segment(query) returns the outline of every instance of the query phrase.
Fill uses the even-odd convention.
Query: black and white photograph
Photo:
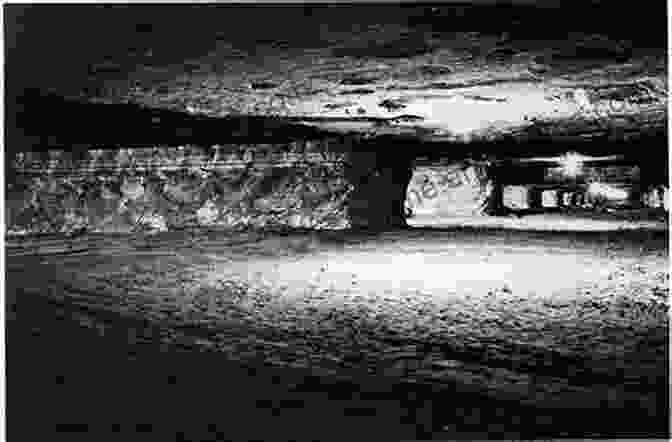
[[[669,440],[670,426],[668,59],[670,19],[666,1],[550,0],[470,0],[425,2],[401,1],[237,2],[3,2],[4,189],[0,219],[3,225],[5,434],[8,441],[164,441]]]

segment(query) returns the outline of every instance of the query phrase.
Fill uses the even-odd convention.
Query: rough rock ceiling
[[[424,41],[398,41],[396,36],[379,36],[372,32],[360,36],[366,51],[354,45],[316,50],[308,55],[298,54],[290,58],[285,51],[264,55],[261,66],[254,64],[255,59],[243,59],[227,73],[195,73],[166,80],[148,88],[137,86],[125,92],[124,99],[153,107],[181,108],[190,113],[217,116],[236,114],[292,117],[308,124],[335,131],[353,131],[373,134],[410,133],[425,137],[462,141],[480,137],[492,137],[550,123],[561,132],[574,132],[594,126],[619,128],[625,131],[645,125],[665,125],[667,87],[663,59],[644,54],[634,60],[567,60],[571,55],[564,54],[564,63],[553,66],[555,54],[548,54],[546,48],[525,50],[505,41],[487,41],[465,33],[435,43],[435,49],[410,56],[393,57],[396,47],[403,55],[410,51],[403,44],[424,45]],[[608,41],[596,41],[586,37],[585,45],[614,45]],[[378,56],[376,45],[382,46],[385,57]],[[576,50],[570,42],[564,52],[571,53]],[[458,45],[468,44],[473,37],[473,46],[458,49]]]
[[[176,110],[209,117],[254,116],[280,117],[284,120],[338,133],[354,133],[368,137],[405,135],[425,141],[464,142],[564,137],[587,138],[608,134],[626,140],[644,133],[667,133],[667,78],[665,30],[660,20],[648,24],[657,30],[640,31],[635,19],[625,31],[616,17],[609,30],[592,18],[607,20],[596,8],[561,14],[559,9],[502,8],[479,6],[402,7],[387,5],[362,7],[347,6],[326,8],[200,8],[201,12],[224,20],[204,23],[198,38],[208,40],[206,54],[153,60],[151,47],[135,59],[130,70],[128,62],[113,56],[90,61],[87,88],[79,93],[91,101],[107,103],[129,102],[153,108]],[[139,32],[153,33],[157,28],[145,23]],[[638,33],[659,36],[637,41]],[[480,24],[480,32],[459,30]],[[198,26],[192,23],[181,30],[186,33]],[[573,24],[584,31],[571,31]],[[268,18],[276,22],[265,27]]]

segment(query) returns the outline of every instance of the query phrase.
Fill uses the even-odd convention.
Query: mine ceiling
[[[602,2],[584,2],[570,9],[551,2],[504,7],[480,4],[326,6],[256,7],[211,5],[135,6],[17,6],[7,11],[8,35],[7,67],[8,105],[16,105],[19,132],[37,118],[42,126],[49,126],[49,112],[42,106],[23,106],[22,93],[33,88],[82,103],[115,106],[82,111],[82,121],[73,116],[70,125],[82,127],[81,144],[109,132],[111,142],[127,142],[121,132],[145,133],[137,143],[161,142],[161,137],[204,143],[222,141],[345,135],[381,144],[390,140],[472,151],[480,146],[515,146],[533,143],[610,143],[604,151],[643,140],[657,140],[663,151],[666,147],[667,125],[667,45],[664,2],[642,9]],[[67,140],[61,120],[49,130]],[[135,120],[118,116],[124,113],[136,115]]]

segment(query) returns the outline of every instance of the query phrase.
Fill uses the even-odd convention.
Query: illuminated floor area
[[[9,319],[22,316],[20,290],[74,309],[70,318],[103,336],[117,317],[162,327],[160,334],[129,328],[128,341],[153,340],[170,352],[180,348],[221,355],[228,360],[262,362],[279,368],[306,369],[325,378],[369,376],[382,379],[455,386],[462,392],[533,407],[537,410],[581,409],[587,412],[629,410],[666,420],[660,404],[666,403],[669,263],[666,234],[660,232],[560,233],[460,230],[412,230],[355,236],[342,232],[331,234],[256,235],[246,238],[217,234],[192,238],[191,247],[160,234],[146,251],[120,247],[124,239],[88,238],[90,249],[78,255],[30,257],[9,251],[8,266]],[[440,425],[440,413],[434,413],[433,430],[452,429],[449,417]],[[596,423],[594,434],[608,434],[609,430]]]
[[[513,216],[439,216],[429,213],[415,215],[407,221],[410,226],[417,227],[436,227],[440,228],[460,226],[487,227],[543,231],[566,231],[570,232],[583,231],[603,231],[644,229],[653,230],[666,230],[668,226],[668,219],[664,216],[662,211],[649,210],[648,212],[638,211],[632,211],[624,213],[606,213],[600,214],[589,212],[532,214],[519,217]]]

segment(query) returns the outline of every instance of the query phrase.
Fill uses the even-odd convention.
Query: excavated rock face
[[[245,115],[277,117],[335,132],[352,132],[363,136],[406,135],[425,141],[467,142],[511,137],[523,140],[565,136],[586,139],[605,133],[624,140],[642,132],[666,129],[667,86],[665,5],[632,7],[611,2],[584,2],[568,5],[547,1],[532,5],[493,6],[488,4],[419,6],[414,5],[285,7],[206,6],[93,8],[65,11],[35,8],[7,21],[22,23],[24,33],[17,33],[8,56],[8,83],[34,81],[61,94],[107,103],[131,102],[150,107],[218,117]],[[79,55],[68,63],[55,63],[50,69],[70,71],[45,78],[34,71],[42,52],[49,60],[66,55],[66,51]],[[31,31],[45,35],[49,26],[63,26],[73,31],[70,40],[61,42],[66,34],[54,32],[49,41],[26,43]],[[93,51],[87,41],[78,30],[101,42]]]
[[[6,195],[8,233],[68,233],[83,229],[95,232],[126,232],[176,229],[195,226],[233,228],[282,226],[321,229],[340,229],[350,227],[378,227],[404,224],[403,208],[405,189],[410,179],[410,167],[401,161],[387,162],[370,153],[330,151],[328,142],[299,142],[280,146],[219,146],[207,149],[194,147],[105,150],[90,150],[76,159],[69,152],[21,153],[12,161],[13,179],[9,182]]]
[[[9,234],[49,233],[158,231],[188,227],[249,228],[297,227],[319,229],[339,229],[353,227],[380,229],[405,226],[407,218],[417,215],[468,217],[504,213],[509,210],[551,207],[570,204],[562,198],[585,194],[574,189],[588,189],[590,183],[597,183],[612,193],[627,189],[629,196],[622,202],[666,209],[670,199],[665,186],[644,185],[638,165],[583,166],[581,179],[569,179],[558,165],[525,166],[525,161],[506,165],[483,160],[430,160],[356,149],[361,145],[337,144],[321,141],[291,143],[287,145],[216,146],[208,149],[194,147],[105,150],[91,150],[77,156],[61,151],[19,153],[11,162],[12,178],[8,180],[6,196],[7,230]],[[595,205],[600,201],[586,200],[582,204]]]
[[[14,163],[15,179],[7,185],[8,233],[39,233],[70,232],[82,228],[92,231],[121,232],[182,228],[191,226],[246,227],[284,226],[340,229],[348,226],[347,199],[351,186],[344,177],[344,155],[317,149],[318,143],[311,143],[309,149],[297,143],[260,156],[263,146],[222,146],[206,149],[192,147],[89,151],[83,158],[76,160],[67,152],[52,151],[46,154],[21,154]]]
[[[643,194],[667,180],[667,85],[665,11],[593,1],[567,7],[550,1],[533,6],[452,5],[422,6],[409,5],[255,8],[222,5],[160,7],[62,8],[8,8],[8,24],[17,26],[8,46],[7,79],[10,109],[8,127],[20,141],[9,143],[12,152],[54,149],[51,131],[62,136],[62,127],[84,135],[56,143],[76,164],[57,156],[40,158],[33,177],[22,165],[9,172],[9,181],[10,229],[55,232],[83,224],[102,230],[128,230],[145,222],[158,229],[193,225],[255,225],[278,224],[309,227],[401,226],[408,211],[446,211],[462,214],[500,211],[505,204],[523,208],[553,197],[525,194],[527,189],[497,185],[496,170],[471,161],[482,153],[498,158],[529,153],[554,155],[567,150],[608,154],[615,149],[640,163]],[[90,121],[51,121],[49,113],[32,118],[49,127],[46,134],[34,135],[15,114],[27,115],[19,104],[22,90],[31,87],[92,103],[111,104],[129,103],[158,112],[146,121],[134,113],[137,124],[118,123],[115,112],[106,112],[102,123],[87,131]],[[303,158],[308,140],[324,140],[336,135],[356,142],[341,142],[337,156],[286,164],[277,158],[262,166],[264,157],[280,154],[293,138],[301,148],[288,149]],[[139,167],[136,160],[146,155],[133,138],[120,136],[145,130],[140,146],[173,146],[151,150],[158,166]],[[448,164],[413,166],[414,158],[426,154],[449,159]],[[238,150],[238,160],[215,160],[216,145],[227,144],[227,156]],[[176,148],[187,144],[210,146],[204,155]],[[267,141],[245,146],[238,139],[250,135]],[[172,131],[179,144],[164,141],[165,130]],[[64,164],[60,174],[44,175],[59,164]],[[92,141],[100,132],[110,139]],[[314,153],[337,154],[319,147]],[[110,150],[95,152],[102,144]]]
[[[590,137],[607,132],[626,139],[634,133],[666,127],[667,82],[664,25],[661,21],[657,38],[637,39],[657,32],[632,23],[638,16],[609,16],[608,4],[602,17],[596,7],[566,12],[560,9],[475,7],[348,7],[314,8],[307,14],[299,8],[211,8],[201,14],[214,16],[204,26],[212,31],[206,52],[176,63],[141,57],[130,74],[117,62],[119,73],[106,69],[104,87],[92,88],[100,93],[83,95],[102,102],[127,102],[209,116],[253,115],[283,118],[335,132],[357,133],[364,136],[407,135],[426,141],[466,142],[511,137],[523,139],[567,136]],[[273,18],[303,32],[300,39],[284,25],[255,30],[260,36],[243,35],[235,23]],[[648,16],[649,28],[659,25]],[[576,26],[560,24],[569,19]],[[89,76],[94,84],[101,76]],[[200,37],[207,41],[207,28]],[[611,19],[611,29],[602,25]],[[93,67],[104,68],[104,60]]]

